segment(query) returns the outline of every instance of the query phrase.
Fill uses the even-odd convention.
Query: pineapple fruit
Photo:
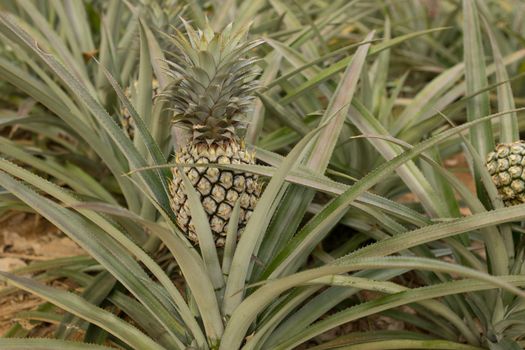
[[[494,151],[489,153],[486,161],[486,165],[494,183],[506,206],[525,203],[525,141],[519,141],[511,143],[497,145]]]
[[[120,120],[122,128],[125,130],[130,139],[134,140],[135,130],[135,123],[128,110],[126,107],[122,106],[120,109],[120,114],[121,118]],[[159,84],[157,79],[153,79],[152,84],[152,99],[155,99],[159,94]],[[124,91],[125,96],[131,101],[132,95],[131,87],[127,87]],[[138,80],[135,80],[132,86],[136,93],[138,86]]]
[[[246,114],[253,100],[253,92],[257,85],[254,78],[257,73],[255,66],[255,59],[246,57],[249,51],[260,43],[246,40],[247,29],[233,32],[231,24],[221,33],[215,33],[209,26],[203,30],[196,30],[186,24],[187,37],[178,32],[172,39],[177,50],[170,65],[175,81],[172,88],[166,93],[166,98],[172,102],[175,113],[173,121],[190,131],[189,141],[176,152],[175,161],[180,164],[202,164],[202,167],[183,167],[184,171],[199,195],[207,216],[217,247],[223,246],[229,221],[235,204],[240,201],[239,233],[241,232],[252,212],[262,190],[256,175],[247,172],[233,171],[206,166],[206,164],[255,164],[255,153],[247,149],[240,135],[246,124]],[[173,180],[170,185],[171,206],[175,213],[178,225],[191,241],[197,243],[198,239],[195,231],[183,182],[178,167],[172,168]]]

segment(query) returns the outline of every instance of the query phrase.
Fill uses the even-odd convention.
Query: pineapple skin
[[[493,182],[497,188],[506,206],[510,206],[518,204],[525,203],[525,141],[518,141],[511,143],[497,145],[494,151],[489,153],[486,160],[486,165]]]
[[[130,139],[133,140],[135,135],[135,131],[136,127],[133,119],[127,108],[122,105],[120,109],[120,114],[121,118],[120,119],[121,125],[124,130]],[[152,100],[156,99],[160,92],[159,90],[160,88],[159,83],[157,79],[153,79],[152,84]],[[128,85],[124,91],[125,96],[131,101],[132,95],[131,90]],[[133,87],[136,91],[138,87],[138,80],[133,82]]]
[[[257,175],[247,172],[233,171],[211,167],[203,166],[201,167],[184,167],[184,172],[198,193],[204,209],[207,215],[211,230],[217,247],[224,246],[228,226],[233,209],[237,201],[240,200],[240,210],[238,226],[238,233],[242,232],[260,196],[261,190]],[[176,163],[183,164],[255,164],[255,153],[248,151],[242,144],[232,141],[227,143],[213,143],[209,145],[205,143],[192,143],[181,148],[176,154]],[[172,168],[173,180],[170,184],[171,206],[176,215],[177,223],[191,241],[198,244],[198,238],[196,234],[183,182],[179,173],[179,168]]]

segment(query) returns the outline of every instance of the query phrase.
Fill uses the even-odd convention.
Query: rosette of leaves
[[[121,42],[120,31],[107,31],[118,39],[101,42],[99,64],[86,65],[67,35],[83,32],[81,21],[72,22],[77,30],[63,31],[66,19],[50,21],[47,12],[18,0],[23,12],[1,13],[0,22],[1,39],[14,49],[19,61],[0,60],[0,76],[45,106],[45,126],[54,121],[74,134],[81,146],[71,149],[71,162],[63,162],[43,144],[31,145],[1,138],[0,185],[25,208],[41,214],[84,248],[90,256],[37,264],[13,273],[0,273],[9,286],[0,295],[11,293],[15,287],[34,293],[49,302],[38,313],[26,314],[26,318],[60,322],[54,339],[30,339],[16,326],[0,343],[3,348],[79,349],[86,348],[159,349],[292,349],[301,344],[318,349],[432,347],[451,349],[516,348],[522,339],[523,261],[523,243],[512,232],[521,232],[513,223],[524,218],[522,205],[504,209],[481,158],[483,133],[475,134],[475,128],[489,128],[514,112],[504,78],[495,87],[481,82],[494,71],[502,75],[506,66],[524,56],[519,52],[495,61],[485,72],[475,58],[483,56],[470,38],[482,33],[476,26],[477,7],[443,8],[466,20],[462,28],[440,29],[437,25],[448,24],[442,17],[395,30],[388,18],[404,18],[416,9],[408,4],[391,4],[384,15],[383,4],[340,1],[324,3],[251,2],[247,5],[201,9],[194,1],[189,13],[198,25],[205,10],[221,18],[235,17],[234,27],[243,26],[258,13],[251,36],[266,34],[266,44],[259,49],[263,90],[251,114],[246,142],[257,147],[257,158],[266,165],[224,164],[221,168],[254,173],[269,181],[239,240],[235,223],[227,227],[224,248],[217,249],[205,211],[190,180],[182,175],[199,245],[195,247],[179,229],[169,203],[168,180],[173,166],[167,106],[151,105],[151,83],[154,75],[162,87],[170,83],[161,46],[146,21],[137,23],[139,98],[131,103],[119,85],[122,64],[113,60],[111,45]],[[415,326],[403,332],[383,331],[349,334],[324,342],[318,335],[352,321],[382,313]],[[489,198],[476,197],[443,166],[440,159],[465,146],[472,159],[473,169],[488,181],[478,183]],[[405,101],[398,99],[408,78],[386,69],[407,57],[407,49],[413,58],[427,53],[437,67]],[[127,108],[136,125],[136,137],[132,142],[113,115],[121,103]],[[464,31],[465,41],[450,47],[473,55],[446,54],[440,42],[448,31]],[[487,98],[494,92],[503,101],[496,112],[472,110],[478,97]],[[44,284],[56,278],[69,278],[83,287],[80,291],[67,292]],[[410,190],[419,201],[403,205],[391,200]],[[169,258],[153,256],[160,241],[169,249]],[[471,249],[472,242],[483,243],[489,260]],[[474,215],[461,217],[458,206],[468,207]],[[509,123],[502,133],[519,130],[519,123]],[[462,125],[449,127],[440,112]],[[373,291],[377,297],[364,300],[362,291]],[[417,279],[417,285],[404,278],[409,270]],[[213,18],[209,21],[219,28],[226,21]],[[107,169],[106,181],[95,169]],[[42,128],[31,131],[48,139]],[[232,216],[239,216],[240,205],[234,206]],[[469,121],[461,120],[466,106]],[[99,86],[90,79],[101,76]],[[101,59],[106,45],[107,61]],[[118,11],[110,18],[123,18]],[[33,272],[33,279],[20,276]]]

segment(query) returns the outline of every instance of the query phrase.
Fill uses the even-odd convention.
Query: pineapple
[[[256,175],[245,172],[225,170],[204,165],[209,164],[255,164],[255,153],[247,149],[240,135],[246,124],[246,113],[253,100],[253,92],[256,87],[254,77],[257,73],[254,58],[246,58],[248,51],[260,43],[253,41],[249,42],[245,41],[247,30],[233,31],[231,24],[221,33],[215,33],[209,26],[203,30],[195,30],[186,24],[187,37],[178,32],[173,38],[174,45],[177,49],[173,62],[169,63],[176,81],[166,95],[167,100],[172,102],[175,113],[173,121],[190,131],[189,141],[176,152],[175,161],[181,164],[202,164],[202,167],[185,167],[184,171],[199,194],[203,207],[207,214],[217,247],[224,245],[229,220],[235,203],[240,200],[239,232],[241,232],[252,212],[260,195],[261,188]],[[176,214],[177,223],[191,241],[198,243],[182,179],[177,168],[172,168],[173,179],[170,185],[171,206]]]
[[[525,141],[518,141],[511,143],[497,145],[494,151],[488,154],[486,164],[488,170],[506,206],[525,203]]]
[[[120,120],[122,128],[125,130],[130,139],[134,140],[135,130],[135,123],[128,110],[126,107],[122,106],[120,110],[121,119]],[[157,79],[153,79],[152,84],[152,99],[155,99],[159,94],[159,84]],[[131,87],[127,87],[124,91],[126,97],[131,100],[132,94]],[[136,93],[138,86],[138,80],[135,80],[132,86]]]

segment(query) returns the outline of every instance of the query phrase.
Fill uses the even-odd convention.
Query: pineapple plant
[[[246,126],[246,114],[254,99],[253,92],[257,85],[253,77],[257,74],[255,59],[247,57],[250,50],[259,44],[259,41],[246,41],[247,28],[236,31],[230,25],[221,33],[215,33],[209,26],[203,30],[195,30],[187,25],[188,38],[180,33],[173,37],[174,45],[178,50],[171,65],[176,81],[166,95],[166,99],[172,102],[174,111],[174,122],[181,125],[191,133],[189,143],[180,147],[175,156],[176,164],[255,164],[255,153],[249,150],[242,139],[241,132]],[[246,172],[225,170],[215,167],[201,166],[197,167],[184,167],[184,172],[198,192],[203,206],[207,214],[216,245],[223,246],[230,217],[236,202],[240,201],[239,229],[242,230],[251,214],[260,195],[261,188],[257,175]],[[170,185],[171,205],[176,215],[178,224],[191,241],[198,243],[182,178],[178,167],[172,167],[173,180]]]
[[[342,0],[331,2],[278,2],[235,2],[217,9],[214,2],[192,2],[187,16],[202,32],[186,27],[187,35],[177,35],[169,49],[158,41],[150,19],[138,18],[129,6],[145,2],[91,2],[111,31],[88,21],[68,32],[69,13],[80,14],[73,25],[88,17],[82,2],[40,4],[19,0],[2,5],[10,8],[9,14],[0,11],[0,44],[8,44],[19,61],[0,56],[0,76],[39,103],[26,118],[27,105],[0,116],[4,125],[17,124],[35,138],[11,139],[0,137],[0,180],[2,208],[37,212],[82,246],[90,258],[84,256],[33,263],[14,273],[0,272],[1,298],[19,288],[37,295],[49,302],[35,313],[20,313],[19,319],[61,320],[55,335],[41,340],[17,325],[0,342],[0,349],[40,348],[53,349],[93,348],[106,349],[205,349],[384,348],[519,349],[525,346],[521,287],[525,286],[523,236],[516,222],[524,219],[522,206],[490,210],[440,163],[463,146],[456,136],[480,126],[491,128],[489,110],[477,110],[476,98],[491,93],[483,79],[493,73],[481,71],[486,56],[474,47],[478,40],[463,40],[472,53],[459,65],[461,39],[485,33],[470,19],[462,29],[425,29],[433,20],[396,25],[421,10],[410,3],[366,4],[379,10],[363,14],[363,6]],[[242,206],[240,243],[221,248],[223,235],[214,231],[219,248],[204,243],[196,250],[181,237],[181,227],[192,240],[190,208],[201,204],[184,196],[188,182],[196,188],[206,209],[209,196],[215,203]],[[268,37],[261,58],[261,100],[255,103],[248,130],[243,137],[247,109],[252,103],[254,64],[247,56],[252,43],[244,41],[245,33],[228,27],[219,35],[206,26],[206,15],[217,31],[234,18],[238,29],[254,19],[251,33]],[[340,326],[380,313],[413,325],[404,331],[355,332],[330,340],[326,335],[339,334]],[[173,169],[169,129],[173,109],[175,122],[189,131],[191,140],[177,150]],[[459,18],[478,18],[470,0],[463,1],[464,10],[458,10],[459,2],[439,9],[450,12],[449,22],[436,18],[440,24],[456,25]],[[269,165],[248,170],[271,178],[260,201],[256,175],[248,174],[242,164],[253,164],[255,157],[245,144],[258,144],[257,158]],[[132,141],[110,115],[120,108],[119,102],[128,107],[138,138]],[[422,56],[438,69],[416,72],[405,86],[404,63],[420,66]],[[441,108],[455,120],[462,120],[465,103],[470,121],[449,130],[440,129],[445,121],[437,113]],[[79,147],[40,141],[53,138],[56,130],[69,132],[79,140]],[[149,83],[157,77],[164,95],[171,96],[172,109],[165,98],[157,99],[150,110]],[[471,135],[480,155],[493,148],[493,138],[483,133]],[[140,92],[131,105],[121,89],[138,74]],[[101,65],[84,63],[81,52],[99,47]],[[66,292],[57,285],[44,285],[55,279],[73,280],[80,288]],[[516,117],[516,132],[495,136],[503,143],[513,142],[525,125]],[[500,71],[525,55],[520,49],[498,66]],[[226,226],[231,216],[221,217],[219,206],[208,218]],[[221,187],[231,185],[234,200],[219,200]],[[407,203],[392,201],[407,192],[415,193],[418,199]],[[444,42],[451,51],[445,61],[435,44]],[[128,51],[131,41],[139,44],[140,62]],[[157,243],[165,244],[168,251],[158,260]],[[176,51],[171,71],[164,53]],[[487,251],[480,255],[470,242],[482,243]],[[498,110],[506,113],[514,105],[508,100]],[[193,220],[199,228],[207,218],[194,215]],[[160,9],[171,9],[171,1],[158,2]],[[304,6],[304,14],[294,18],[294,8]],[[365,32],[369,28],[384,34],[384,39]],[[468,207],[473,215],[463,216],[459,205]],[[394,137],[413,145],[407,151]],[[86,28],[95,29],[92,46]],[[430,42],[416,36],[436,35]],[[404,275],[409,269],[416,275],[408,280]],[[513,97],[497,91],[498,99]],[[175,280],[171,272],[175,267],[180,274]],[[356,48],[353,37],[364,40]],[[236,177],[245,185],[235,188]],[[445,80],[451,85],[434,88]],[[112,79],[100,68],[108,67]],[[256,203],[249,223],[244,223]],[[470,84],[459,84],[465,75]],[[178,212],[171,209],[178,199]],[[186,215],[186,227],[179,222]]]
[[[525,164],[525,142],[520,140],[512,143],[505,143],[497,145],[494,151],[490,152],[487,157],[486,165],[494,183],[506,206],[508,206],[525,203],[525,174],[523,171]]]
[[[134,121],[126,107],[121,104],[120,111],[120,122],[122,127],[130,138],[130,139],[134,139],[136,126]],[[133,96],[132,89],[133,88],[135,93],[138,88],[138,80],[135,80],[131,86],[127,87],[124,91],[126,97],[131,100]],[[158,97],[160,93],[159,90],[159,83],[157,79],[153,79],[152,84],[152,98],[153,100]]]

